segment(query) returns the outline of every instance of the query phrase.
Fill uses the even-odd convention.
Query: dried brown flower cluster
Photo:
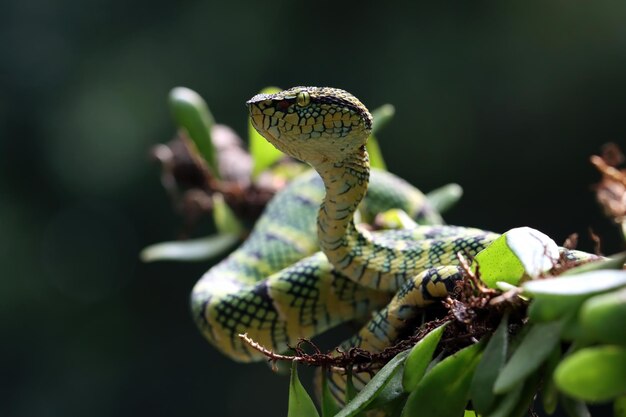
[[[211,130],[211,136],[216,153],[218,169],[220,178],[216,178],[208,168],[206,163],[198,154],[190,140],[182,130],[169,143],[156,145],[151,151],[151,156],[160,162],[162,167],[161,182],[170,197],[175,210],[183,217],[184,225],[180,238],[187,238],[191,236],[199,220],[210,215],[213,209],[213,194],[217,193],[222,195],[224,200],[240,220],[247,224],[252,224],[260,215],[267,203],[280,188],[286,184],[269,175],[262,176],[253,181],[252,176],[253,161],[238,135],[229,126],[214,124]]]
[[[603,147],[601,156],[591,156],[591,163],[602,173],[602,179],[595,187],[596,196],[598,201],[604,209],[606,215],[618,224],[620,224],[626,235],[626,168],[619,168],[624,164],[625,160],[624,155],[616,144],[610,143]]]

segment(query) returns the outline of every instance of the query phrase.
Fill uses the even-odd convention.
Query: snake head
[[[278,149],[291,156],[315,166],[324,163],[342,161],[364,147],[371,132],[372,117],[368,110],[356,97],[341,89],[322,87],[294,87],[274,94],[259,94],[251,98],[247,103],[252,123],[257,131]]]

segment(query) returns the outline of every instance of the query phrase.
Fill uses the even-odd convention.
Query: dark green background
[[[190,288],[208,265],[140,264],[136,253],[148,244],[175,237],[179,224],[159,183],[157,166],[146,157],[150,145],[168,140],[175,130],[166,105],[167,92],[180,84],[197,90],[206,98],[217,120],[244,133],[246,125],[245,101],[265,85],[326,85],[348,89],[373,108],[388,102],[397,106],[397,118],[378,136],[391,169],[426,190],[454,181],[463,184],[467,195],[448,217],[448,221],[503,231],[522,224],[538,228],[560,242],[571,232],[580,232],[582,248],[591,249],[586,230],[591,226],[602,236],[607,253],[620,249],[618,235],[595,204],[589,186],[599,178],[587,161],[607,140],[624,144],[626,89],[626,3],[614,1],[492,2],[406,2],[299,2],[283,0],[248,2],[97,0],[93,1],[7,0],[0,3],[0,406],[2,416],[203,416],[286,415],[287,379],[273,375],[264,365],[238,365],[224,358],[203,341],[189,317],[187,301]]]

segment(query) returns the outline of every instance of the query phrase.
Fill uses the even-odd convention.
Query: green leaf
[[[539,322],[555,320],[578,310],[580,306],[585,300],[593,295],[615,289],[626,285],[626,271],[604,270],[598,270],[571,276],[531,281],[523,285],[525,292],[534,298],[529,310],[529,317],[534,321]]]
[[[495,403],[495,396],[492,389],[496,380],[502,369],[506,360],[508,344],[508,315],[504,315],[498,327],[489,340],[474,374],[470,388],[470,396],[475,409],[482,414],[489,412]]]
[[[241,235],[244,229],[244,228],[233,212],[224,200],[222,195],[218,193],[214,193],[212,197],[213,205],[213,210],[212,212],[214,221],[217,229],[220,234],[232,234]]]
[[[374,168],[386,171],[387,169],[378,141],[374,135],[370,135],[366,147],[368,152],[370,164],[371,167]]]
[[[626,285],[626,271],[600,270],[572,276],[531,281],[524,283],[523,287],[525,291],[536,297],[547,295],[552,295],[566,297],[571,296],[592,295],[598,293],[612,290]]]
[[[366,408],[370,404],[389,382],[394,376],[396,372],[400,371],[403,364],[408,354],[408,350],[398,354],[381,369],[376,374],[370,381],[335,417],[351,417],[355,416]]]
[[[463,190],[461,186],[455,183],[450,183],[434,190],[426,194],[427,199],[436,211],[440,213],[443,213],[447,211],[456,204],[461,198],[463,194]]]
[[[503,394],[508,392],[517,385],[522,383],[527,377],[538,369],[541,364],[545,361],[556,346],[559,341],[561,332],[564,326],[565,320],[555,322],[535,324],[531,327],[496,380],[494,387],[494,394]]]
[[[541,375],[540,372],[536,372],[528,378],[528,380],[524,383],[523,388],[517,403],[513,409],[509,414],[504,415],[504,417],[522,417],[527,416],[528,411],[531,407],[534,399],[538,390],[541,379]]]
[[[528,316],[532,322],[551,322],[573,314],[577,311],[584,300],[586,296],[573,297],[553,296],[540,296],[533,299],[529,307]]]
[[[561,397],[561,404],[566,412],[570,417],[592,417],[585,403],[579,400],[563,395]]]
[[[600,346],[582,349],[565,358],[559,365],[555,371],[554,378],[558,388],[563,392],[568,395],[587,402],[599,402],[611,400],[626,394],[626,348],[615,346]]]
[[[468,400],[469,388],[474,370],[480,359],[482,346],[480,342],[465,348],[453,355],[446,358],[433,367],[420,382],[415,390],[408,397],[402,416],[407,417],[413,416],[428,417],[442,417],[459,416],[463,413]]]
[[[558,399],[559,397],[553,374],[561,359],[561,349],[559,345],[557,345],[549,357],[547,361],[544,380],[541,397],[544,410],[548,415],[552,415],[556,410],[558,403]]]
[[[304,388],[299,380],[297,373],[297,363],[295,360],[292,364],[292,368],[290,381],[289,396],[288,417],[320,417],[311,398]]]
[[[255,129],[250,121],[248,121],[249,143],[250,152],[253,159],[253,178],[257,178],[259,174],[267,169],[285,155],[277,149],[262,136]],[[282,91],[279,87],[268,87],[260,91],[261,94],[273,94]]]
[[[626,345],[626,288],[594,296],[585,301],[580,310],[579,315],[579,320],[583,334],[585,339],[608,343],[612,343]]]
[[[403,367],[399,367],[394,373],[387,383],[382,389],[374,398],[372,402],[367,407],[367,409],[379,409],[396,408],[398,402],[405,402],[407,395],[403,388],[402,382],[404,370]]]
[[[485,414],[485,417],[521,417],[526,416],[529,409],[535,396],[541,379],[541,374],[538,372],[530,376],[525,382],[514,387],[511,391],[500,397],[493,411]]]
[[[395,107],[390,104],[385,104],[372,111],[373,122],[372,129],[372,135],[376,134],[385,126],[392,120],[395,114]]]
[[[590,262],[584,264],[568,270],[563,273],[562,276],[575,275],[592,271],[610,269],[619,270],[623,269],[624,265],[626,262],[626,252],[623,252],[612,256],[607,259]]]
[[[222,234],[201,238],[182,241],[177,241],[163,242],[148,246],[141,251],[140,258],[143,262],[149,262],[170,260],[175,261],[204,261],[219,256],[235,245],[240,239],[239,234]]]
[[[431,331],[411,349],[406,361],[403,376],[403,387],[406,392],[410,392],[415,390],[425,373],[429,363],[448,323],[444,324]]]
[[[357,394],[357,391],[354,385],[353,380],[353,376],[352,369],[348,367],[346,374],[346,384],[345,399],[345,403],[347,404],[353,400]]]
[[[500,398],[500,401],[496,405],[495,409],[485,416],[492,417],[511,417],[512,413],[516,406],[520,401],[522,394],[524,386],[525,385],[521,384],[516,386],[510,391]]]
[[[368,139],[367,146],[371,167],[383,170],[387,170],[378,141],[375,136],[381,129],[383,127],[389,123],[395,114],[395,109],[393,105],[389,104],[386,104],[372,111],[373,122],[371,135]]]
[[[208,167],[215,177],[219,178],[219,173],[216,155],[213,143],[211,137],[211,130],[214,123],[214,119],[206,103],[199,94],[192,90],[184,87],[176,87],[170,91],[169,98],[170,107],[174,118],[177,124],[187,132],[187,136],[191,139],[198,153],[206,163]]]
[[[497,281],[503,281],[516,286],[523,279],[535,278],[552,268],[559,257],[558,247],[554,241],[544,234],[534,229],[526,227],[522,227],[509,230],[476,255],[472,264],[473,271],[479,270],[481,279],[491,288],[496,288]]]
[[[341,409],[339,405],[336,401],[331,392],[328,383],[327,370],[323,368],[321,373],[322,387],[322,417],[331,417],[336,415]]]

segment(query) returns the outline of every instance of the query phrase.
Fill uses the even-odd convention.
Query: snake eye
[[[310,94],[307,92],[299,92],[296,98],[296,102],[298,106],[303,107],[307,106],[310,102]]]

